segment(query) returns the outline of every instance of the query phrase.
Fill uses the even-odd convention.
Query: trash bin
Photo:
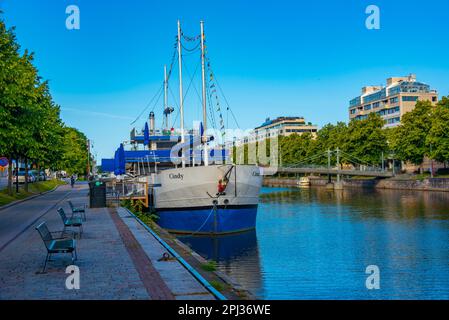
[[[89,200],[90,208],[99,208],[106,207],[106,185],[104,182],[100,181],[92,181],[90,182],[89,183]]]

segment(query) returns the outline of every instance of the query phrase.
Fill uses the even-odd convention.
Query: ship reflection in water
[[[202,235],[194,236],[178,236],[179,240],[186,244],[203,257],[209,260],[213,260],[217,262],[217,269],[231,277],[238,283],[251,292],[259,296],[263,287],[261,281],[260,262],[258,248],[256,231],[253,230],[245,232],[227,235],[211,236]]]

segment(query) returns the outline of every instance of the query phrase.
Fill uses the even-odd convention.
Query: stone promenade
[[[84,232],[81,239],[77,239],[78,259],[74,264],[80,268],[80,289],[67,289],[65,283],[68,276],[65,272],[67,266],[71,264],[70,255],[58,254],[48,264],[46,273],[41,273],[46,254],[44,244],[34,227],[42,221],[46,221],[50,231],[62,231],[62,221],[55,209],[61,205],[67,213],[71,212],[66,201],[70,199],[76,205],[84,205],[87,201],[87,185],[78,185],[73,191],[64,186],[53,195],[49,194],[0,211],[0,229],[3,235],[0,252],[0,299],[105,299],[109,300],[130,299],[214,299],[212,295],[176,260],[162,261],[161,258],[166,249],[124,209],[87,209],[87,220],[83,224]],[[14,214],[25,216],[17,220],[18,228],[14,223]],[[30,210],[36,213],[21,213],[21,210]]]

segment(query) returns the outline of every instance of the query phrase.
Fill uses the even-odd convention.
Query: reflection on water
[[[269,299],[449,299],[449,193],[412,191],[348,189],[337,191],[329,191],[322,188],[299,189],[263,188],[258,213],[256,232],[220,237],[185,237],[181,239],[205,257],[218,261],[219,268],[234,278],[260,298]],[[365,268],[373,264],[380,267],[381,290],[367,290],[365,286]]]
[[[219,236],[180,236],[179,239],[189,246],[203,257],[207,259],[216,261],[219,270],[229,275],[239,283],[252,292],[262,289],[260,265],[258,250],[256,230],[241,233]]]

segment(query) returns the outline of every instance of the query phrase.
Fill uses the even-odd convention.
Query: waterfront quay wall
[[[421,180],[413,179],[406,179],[402,180],[393,178],[394,179],[343,179],[341,180],[343,187],[366,188],[391,189],[413,190],[432,191],[445,191],[449,192],[449,178],[429,178]],[[284,178],[264,177],[263,185],[273,187],[298,187],[299,180],[292,178]],[[311,186],[326,186],[328,179],[319,177],[310,177],[309,180]]]

